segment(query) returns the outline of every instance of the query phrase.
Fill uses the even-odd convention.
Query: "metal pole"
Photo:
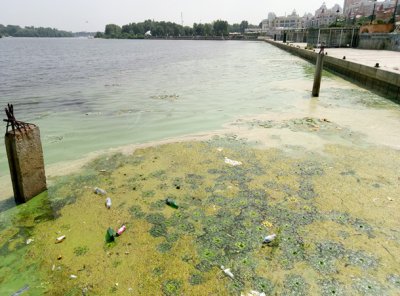
[[[351,48],[353,48],[353,44],[354,34],[355,29],[353,27],[352,31],[351,42]]]
[[[340,37],[339,48],[341,47],[342,37],[343,33],[343,29],[341,29],[341,33]]]
[[[396,24],[396,15],[398,4],[398,0],[396,0],[393,14],[392,19],[393,24]]]
[[[373,12],[372,13],[370,24],[372,24],[372,23],[374,19],[375,10],[376,4],[376,0],[374,0]]]
[[[318,55],[317,53],[316,69],[314,79],[313,87],[312,92],[312,96],[315,97],[319,97],[319,94],[321,82],[322,72],[323,66],[323,62],[324,56],[325,56],[323,51],[321,51]]]

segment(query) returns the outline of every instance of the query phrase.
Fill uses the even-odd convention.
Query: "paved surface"
[[[335,57],[341,59],[345,56],[346,60],[360,64],[374,67],[376,63],[379,63],[381,69],[399,74],[400,74],[400,52],[384,50],[369,50],[365,49],[345,48],[326,48],[325,50],[329,56]],[[303,48],[308,44],[305,43],[293,43],[293,45]]]

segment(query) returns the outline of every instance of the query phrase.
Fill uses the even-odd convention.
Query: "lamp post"
[[[339,8],[338,8],[336,12],[335,26],[336,28],[337,26],[338,15],[340,11]]]
[[[375,12],[376,2],[378,0],[374,0],[373,10],[370,23],[371,25],[373,21],[375,16]]]

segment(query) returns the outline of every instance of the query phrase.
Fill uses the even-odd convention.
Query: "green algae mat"
[[[4,211],[0,215],[0,295],[7,295],[120,295],[262,295],[385,295],[400,295],[400,238],[399,215],[400,152],[382,147],[357,147],[349,145],[326,145],[321,154],[296,148],[290,152],[277,149],[257,149],[245,141],[234,137],[224,136],[201,142],[175,143],[137,150],[131,155],[118,154],[97,159],[75,174],[53,180],[49,190],[26,204]],[[106,242],[107,229],[118,230],[123,224],[127,228],[112,242]],[[316,123],[308,119],[292,126],[312,128]],[[264,237],[275,233],[277,238],[268,244],[263,244]],[[107,190],[107,195],[94,194],[95,186]],[[269,128],[274,122],[253,122],[258,126]],[[111,197],[112,204],[109,210],[105,205],[106,197]],[[166,204],[167,198],[176,202],[177,208]],[[341,130],[338,137],[346,137],[347,130]],[[285,127],[292,127],[291,122],[284,122]],[[66,239],[56,243],[62,235]]]

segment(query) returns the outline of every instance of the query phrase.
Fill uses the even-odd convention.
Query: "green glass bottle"
[[[115,230],[110,227],[107,230],[105,237],[105,239],[107,243],[114,242],[115,240],[116,234]]]
[[[176,203],[175,200],[174,200],[171,198],[167,198],[166,200],[166,204],[173,208],[177,209],[179,207]]]

